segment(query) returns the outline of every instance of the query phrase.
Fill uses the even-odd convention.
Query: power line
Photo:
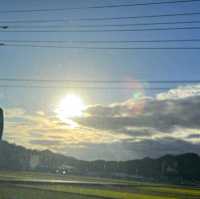
[[[0,47],[22,47],[39,48],[49,48],[66,49],[72,49],[96,50],[200,50],[200,47],[192,47],[194,46],[186,47],[94,47],[76,46],[59,46],[53,45],[34,45],[16,44],[8,44],[0,43]]]
[[[199,27],[175,27],[157,28],[149,28],[131,29],[104,29],[94,30],[89,29],[85,30],[76,29],[72,30],[0,30],[1,33],[6,32],[11,32],[18,33],[16,32],[25,33],[70,33],[79,32],[83,33],[104,32],[129,32],[152,31],[161,31],[178,30],[198,30],[200,29],[200,25]]]
[[[200,42],[200,39],[167,39],[163,40],[162,39],[158,40],[84,40],[86,41],[82,40],[0,40],[1,43],[165,43],[182,42]]]
[[[98,80],[94,79],[90,80],[82,79],[44,79],[26,78],[0,78],[0,81],[13,82],[29,82],[50,83],[87,83],[96,83],[110,84],[133,83],[144,83],[155,84],[159,83],[163,84],[167,84],[188,83],[200,83],[200,80]]]
[[[27,89],[31,88],[42,89],[77,89],[98,90],[156,90],[168,90],[173,88],[171,87],[160,87],[132,86],[89,86],[83,85],[79,86],[65,85],[41,85],[41,83],[68,83],[66,84],[74,83],[89,84],[87,83],[97,84],[101,83],[106,84],[113,84],[132,83],[136,83],[163,84],[175,84],[180,83],[184,84],[193,83],[200,83],[200,80],[138,80],[140,81],[134,80],[83,80],[57,79],[43,79],[23,78],[0,78],[1,83],[2,82],[18,82],[25,83],[26,81],[26,84],[15,85],[11,84],[0,84],[1,89],[2,88],[23,88]],[[40,85],[31,85],[27,84],[27,82],[32,83],[40,83]]]
[[[75,19],[73,20],[88,21],[95,21],[98,20],[96,21],[100,20],[98,21],[105,20],[114,20],[129,19],[134,19],[149,18],[165,17],[181,16],[186,16],[199,15],[200,13],[200,12],[193,12],[189,13],[182,13],[168,14],[152,15],[135,16],[121,17],[107,17],[91,18],[83,18]]]
[[[0,21],[1,24],[16,23],[43,23],[60,22],[64,22],[81,21],[99,21],[116,20],[134,19],[141,19],[148,18],[146,19],[153,18],[169,17],[180,16],[187,16],[200,15],[200,12],[187,12],[183,13],[174,13],[154,15],[144,15],[134,16],[116,17],[105,17],[81,18],[77,18],[59,19],[55,19],[41,20],[43,19],[37,20],[10,20]]]
[[[143,23],[138,23],[120,24],[108,24],[90,25],[56,25],[34,26],[24,26],[20,25],[16,26],[11,25],[7,26],[6,25],[2,26],[0,26],[1,29],[5,29],[22,28],[85,28],[108,27],[119,27],[136,26],[143,26],[160,25],[169,25],[186,24],[191,24],[200,23],[200,21],[178,21],[176,22],[161,22]]]
[[[89,86],[50,86],[34,85],[10,85],[4,84],[6,85],[0,85],[1,88],[29,88],[46,89],[57,89],[61,88],[66,89],[80,89],[97,90],[166,90],[173,89],[170,87],[148,87],[144,88],[138,87],[105,87]]]
[[[130,7],[144,6],[157,5],[173,4],[186,3],[199,2],[200,0],[175,0],[171,1],[151,2],[141,3],[137,3],[119,4],[102,5],[94,6],[77,7],[61,8],[52,8],[34,9],[30,9],[12,10],[0,10],[0,13],[18,13],[35,12],[44,12],[57,11],[74,10],[91,9],[98,9],[113,8]]]

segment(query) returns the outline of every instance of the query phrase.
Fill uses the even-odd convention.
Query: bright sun
[[[61,120],[66,120],[75,117],[81,116],[82,114],[82,113],[86,107],[82,100],[79,96],[71,94],[70,94],[66,96],[60,101],[60,102],[56,110],[56,112]]]

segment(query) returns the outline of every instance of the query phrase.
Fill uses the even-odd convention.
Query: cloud
[[[85,110],[85,115],[89,116],[108,117],[126,117],[136,115],[142,112],[145,104],[145,100],[152,99],[142,96],[140,98],[134,99],[130,99],[126,101],[119,103],[114,103],[107,106],[100,105],[96,105],[90,106]]]
[[[6,110],[5,108],[5,112],[4,115],[5,113],[5,118],[10,119],[8,118],[13,118],[11,119],[16,118],[17,118],[22,116],[26,114],[25,113],[26,111],[24,109],[20,108],[7,108]]]
[[[31,140],[30,143],[36,145],[42,145],[49,146],[61,144],[61,141],[59,140],[42,140],[36,139],[38,140]]]
[[[200,146],[199,144],[191,143],[190,142],[179,139],[175,139],[170,137],[164,137],[166,138],[156,139],[151,139],[153,140],[147,139],[140,142],[134,142],[130,140],[123,142],[123,145],[127,150],[134,151],[139,157],[143,157],[147,156],[152,157],[159,157],[166,154],[176,154],[192,152],[200,153]]]
[[[81,159],[94,160],[98,159],[113,160],[122,160],[139,159],[147,157],[156,158],[160,157],[167,154],[178,154],[191,152],[200,153],[200,145],[177,139],[169,138],[163,138],[159,139],[148,139],[140,141],[137,141],[130,139],[125,140],[112,143],[104,143],[94,144],[88,143],[84,145],[85,146],[80,148],[77,146],[72,147],[66,146],[58,151],[65,154],[69,154],[76,157]]]
[[[177,88],[169,90],[168,92],[161,93],[157,95],[157,99],[161,100],[174,99],[174,100],[184,98],[196,96],[200,96],[200,85],[198,84],[196,85],[191,85],[181,86]]]
[[[8,140],[8,141],[17,143],[28,147],[40,149],[44,149],[45,146],[51,149],[56,150],[64,146],[69,145],[79,144],[81,145],[85,143],[95,143],[93,144],[102,143],[110,143],[129,137],[125,135],[120,133],[117,135],[110,133],[109,132],[82,126],[77,126],[76,128],[72,128],[66,123],[61,122],[56,116],[50,113],[42,113],[37,111],[32,113],[22,110],[17,108],[9,109],[11,113],[8,118],[6,116],[4,139]]]
[[[200,113],[199,109],[200,105],[200,95],[191,95],[186,97],[182,97],[184,92],[188,89],[182,88],[182,93],[178,87],[177,92],[182,94],[175,99],[172,97],[160,97],[165,95],[165,93],[157,95],[155,98],[147,98],[137,101],[132,100],[132,103],[129,99],[127,102],[115,105],[103,106],[103,107],[98,105],[91,107],[86,110],[86,117],[78,118],[76,121],[82,125],[88,126],[97,129],[119,131],[121,132],[124,128],[124,132],[127,132],[126,128],[137,128],[141,132],[141,127],[144,129],[150,129],[155,132],[172,133],[177,127],[195,129],[200,129]],[[193,88],[193,93],[195,93],[194,90]],[[175,92],[175,88],[173,91]]]
[[[188,135],[188,138],[193,138],[191,139],[196,138],[194,139],[199,138],[200,138],[200,134],[192,134]]]
[[[155,157],[169,153],[195,152],[200,153],[200,113],[199,109],[200,105],[200,85],[194,86],[189,86],[181,87],[159,94],[154,97],[149,97],[141,95],[137,98],[129,99],[123,102],[115,102],[109,105],[103,105],[99,104],[90,106],[86,109],[82,117],[74,118],[74,122],[78,124],[74,129],[70,125],[59,120],[54,113],[46,113],[43,111],[28,112],[20,108],[6,109],[5,139],[32,148],[43,149],[47,148],[60,153],[84,159],[113,159],[117,160],[126,159],[134,159],[148,156]]]

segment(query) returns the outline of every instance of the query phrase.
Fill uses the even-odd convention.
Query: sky
[[[198,54],[199,50],[158,50],[154,51],[146,50],[97,50],[38,48],[12,47],[0,47],[0,78],[57,79],[92,80],[137,80],[141,89],[125,90],[100,90],[53,88],[46,89],[30,88],[12,88],[0,87],[0,105],[5,111],[5,122],[4,139],[10,142],[36,149],[49,149],[62,154],[73,156],[82,159],[108,159],[123,160],[141,158],[148,156],[153,157],[158,157],[167,153],[195,152],[200,153],[199,140],[199,117],[198,108],[200,104],[200,85],[177,84],[167,85],[151,85],[155,87],[171,87],[171,90],[161,91],[144,90],[144,86],[151,86],[142,84],[140,80],[198,80],[200,72]],[[131,16],[174,13],[193,12],[199,12],[200,2],[178,4],[145,6],[122,8],[74,10],[39,13],[0,13],[0,21],[17,20],[35,20],[58,19]],[[0,40],[132,40],[175,39],[199,39],[199,30],[172,30],[166,31],[79,33],[42,33],[0,32]],[[123,1],[111,0],[83,0],[60,0],[56,1],[50,0],[41,1],[17,0],[0,0],[1,6],[0,10],[51,8],[75,7],[93,5],[104,5],[126,3],[133,3],[132,0]],[[73,118],[73,121],[78,125],[72,129],[69,124],[61,120],[55,113],[56,107],[65,96],[71,93],[80,97],[86,105],[83,115]],[[197,16],[168,17],[156,19],[144,19],[116,21],[92,21],[66,22],[66,25],[89,25],[127,23],[166,22],[199,20]],[[163,46],[199,46],[198,43],[185,43],[175,44],[163,44]],[[133,44],[113,44],[105,43],[98,46],[133,46]],[[11,84],[20,85],[20,82],[9,82],[1,81],[0,85],[6,85]],[[150,44],[150,46],[159,46],[162,44]],[[139,0],[134,2],[146,2],[146,0]],[[131,86],[126,84],[117,86]],[[74,86],[83,86],[78,83]],[[199,26],[195,24],[186,26]],[[98,44],[90,44],[95,47]],[[175,25],[179,27],[184,25]]]

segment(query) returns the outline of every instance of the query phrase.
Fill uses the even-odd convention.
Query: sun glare
[[[79,96],[71,94],[66,96],[60,101],[60,102],[57,108],[56,112],[59,118],[64,121],[70,119],[74,117],[78,117],[82,115],[82,113],[86,106],[84,104],[82,100]]]

